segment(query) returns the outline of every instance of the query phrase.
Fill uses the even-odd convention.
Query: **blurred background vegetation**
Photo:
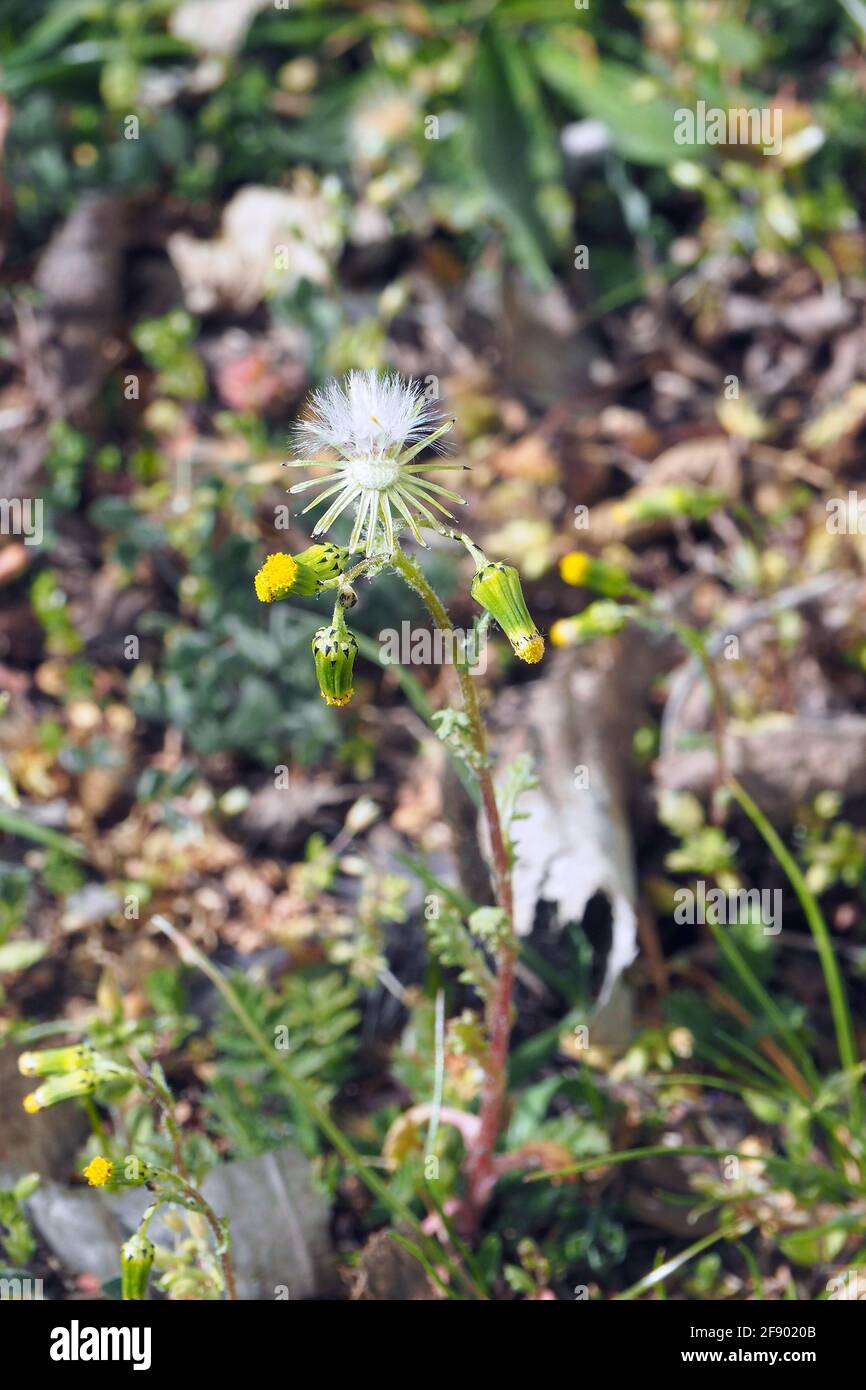
[[[2,495],[44,498],[44,544],[0,537],[0,966],[6,1031],[25,1042],[56,1019],[91,1017],[165,1064],[194,1121],[197,1162],[255,1155],[290,1140],[306,1149],[334,1206],[334,1239],[348,1262],[386,1212],[355,1189],[232,1024],[141,927],[156,909],[183,923],[211,956],[247,974],[239,986],[262,1024],[291,1020],[291,1065],[313,1078],[365,1154],[386,1155],[395,1192],[423,1206],[423,1146],[398,1117],[434,1090],[434,998],[446,975],[423,956],[422,891],[448,872],[438,767],[425,750],[422,716],[448,699],[449,671],[415,671],[412,689],[365,662],[355,706],[339,720],[316,696],[307,649],[321,615],[312,600],[261,608],[250,581],[268,550],[301,548],[306,533],[284,498],[288,430],[310,387],[352,368],[394,368],[428,382],[456,418],[474,524],[490,552],[521,565],[544,629],[582,604],[556,570],[578,535],[657,590],[696,580],[695,621],[708,623],[730,599],[739,611],[828,572],[862,585],[863,536],[827,537],[826,500],[855,486],[866,408],[864,174],[866,10],[859,0],[588,0],[275,4],[260,0],[0,0],[0,410]],[[737,939],[756,989],[730,960],[715,961],[737,1024],[723,1029],[697,974],[656,995],[652,968],[639,977],[642,1004],[627,1040],[579,1065],[566,1041],[590,1009],[590,942],[578,926],[529,961],[554,979],[543,1007],[526,994],[516,1039],[510,1143],[543,1143],[573,1162],[674,1130],[682,1143],[777,1150],[800,1170],[767,1168],[758,1184],[772,1220],[691,1169],[658,1208],[653,1171],[638,1193],[602,1176],[578,1202],[574,1185],[504,1183],[484,1241],[482,1278],[497,1296],[534,1297],[580,1284],[633,1291],[660,1249],[685,1251],[680,1297],[818,1296],[864,1198],[837,1151],[830,1180],[815,1155],[815,1114],[761,1049],[774,1031],[765,985],[827,1082],[820,1106],[835,1114],[827,1011],[802,960],[783,966],[772,941],[743,929]],[[729,701],[743,723],[863,711],[866,625],[849,587],[838,609],[812,616],[782,605],[761,654],[735,667]],[[794,776],[785,814],[853,985],[862,998],[865,788],[832,770],[803,797]],[[637,833],[641,890],[670,959],[687,941],[669,929],[673,886],[701,875],[777,885],[762,845],[711,826],[696,795],[643,813]],[[778,110],[781,144],[676,145],[675,112],[698,105]],[[465,991],[449,982],[448,1101],[468,1105],[478,1092],[477,1040]],[[370,638],[419,614],[383,583],[359,606],[356,627]],[[473,619],[457,557],[437,547],[426,562],[465,627]],[[648,787],[667,693],[661,684],[634,751]],[[702,1202],[729,1240],[695,1250],[690,1216]],[[487,679],[493,695],[525,679],[497,644]],[[714,1073],[718,1091],[661,1083],[685,1064]],[[459,1141],[441,1135],[444,1191],[459,1180]],[[273,785],[280,767],[288,772],[291,804]],[[594,517],[586,536],[574,526],[580,506]]]

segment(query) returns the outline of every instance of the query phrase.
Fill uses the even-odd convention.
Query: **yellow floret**
[[[277,553],[268,557],[257,573],[254,580],[256,594],[259,600],[265,603],[273,601],[277,597],[283,595],[292,588],[298,568],[297,564],[291,555],[284,553]]]
[[[112,1163],[101,1156],[97,1155],[82,1171],[90,1186],[103,1186],[110,1180],[113,1169]]]
[[[354,695],[354,689],[350,688],[344,695],[338,697],[334,697],[322,692],[322,696],[327,705],[334,707],[344,707],[350,702]]]
[[[514,652],[520,659],[529,664],[534,664],[540,661],[544,654],[545,646],[543,637],[536,633],[533,637],[519,637],[514,644]]]
[[[550,638],[554,646],[561,647],[570,645],[572,638],[572,627],[570,619],[561,619],[554,622],[551,627],[550,634]]]

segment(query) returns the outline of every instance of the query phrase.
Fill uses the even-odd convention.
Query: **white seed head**
[[[363,456],[373,458],[397,451],[431,433],[439,422],[440,412],[435,402],[427,401],[416,382],[407,383],[395,374],[381,375],[373,371],[352,371],[344,384],[335,380],[311,396],[311,417],[299,423],[296,444],[297,453],[305,455],[324,446],[335,449],[347,457]]]
[[[326,476],[294,485],[292,493],[323,487],[304,512],[328,498],[332,502],[313,530],[314,535],[322,534],[348,506],[355,506],[355,522],[348,548],[358,550],[363,535],[367,556],[389,554],[394,550],[396,534],[405,524],[423,545],[417,522],[437,526],[441,522],[430,508],[450,518],[451,514],[438,498],[462,505],[462,497],[422,477],[425,466],[413,461],[425,446],[436,447],[453,422],[443,419],[437,404],[427,399],[417,382],[405,382],[395,374],[351,372],[344,384],[334,380],[311,396],[310,415],[298,425],[293,447],[304,463],[334,470]],[[322,448],[338,455],[335,459],[314,458]],[[460,468],[455,463],[436,467]]]

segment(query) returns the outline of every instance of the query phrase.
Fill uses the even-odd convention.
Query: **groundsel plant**
[[[31,1116],[65,1101],[80,1101],[87,1107],[99,1152],[93,1154],[80,1172],[90,1186],[113,1191],[143,1186],[152,1197],[131,1237],[119,1248],[119,1267],[122,1299],[130,1301],[146,1300],[152,1269],[156,1266],[161,1291],[173,1299],[237,1298],[228,1228],[190,1180],[170,1092],[162,1068],[155,1062],[145,1071],[117,1062],[89,1042],[20,1053],[18,1070],[36,1083],[22,1103]],[[163,1164],[136,1153],[124,1153],[118,1134],[107,1135],[95,1105],[111,1106],[127,1095],[136,1096],[157,1107],[166,1140],[149,1146],[154,1153],[164,1149],[170,1160]],[[156,1246],[147,1231],[154,1216],[162,1208],[163,1223],[176,1238],[173,1248]]]
[[[497,621],[518,659],[534,665],[544,656],[544,640],[529,614],[515,566],[489,559],[465,531],[455,528],[452,508],[465,505],[463,498],[424,475],[431,470],[464,471],[464,465],[443,456],[443,437],[453,425],[415,383],[370,371],[351,373],[344,383],[332,382],[312,396],[307,417],[296,427],[294,467],[324,469],[324,475],[296,483],[290,493],[316,492],[300,515],[327,503],[311,534],[320,538],[347,512],[353,519],[347,546],[326,542],[314,543],[298,554],[270,554],[255,577],[256,596],[265,604],[293,595],[304,597],[334,590],[335,602],[331,622],[317,630],[311,646],[321,695],[330,706],[343,707],[351,701],[358,642],[347,626],[346,613],[357,602],[354,581],[393,569],[422,600],[437,627],[454,634],[449,615],[415,559],[404,552],[400,541],[406,534],[425,547],[424,531],[434,531],[465,546],[476,568],[469,592],[484,612],[480,622]],[[468,1133],[463,1229],[472,1230],[505,1160],[494,1155],[503,1117],[515,955],[509,845],[500,816],[474,680],[468,669],[456,666],[464,710],[439,715],[439,734],[452,742],[477,781],[477,799],[486,819],[493,884],[501,926],[487,946],[495,960],[495,973],[485,995],[487,1043],[480,1111]],[[440,457],[418,462],[425,449],[439,450]]]

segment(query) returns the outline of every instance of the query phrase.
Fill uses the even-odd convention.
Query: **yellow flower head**
[[[582,585],[586,577],[589,566],[589,557],[585,552],[573,551],[563,556],[560,562],[560,575],[564,582],[570,585],[577,586]]]
[[[32,1114],[60,1102],[94,1093],[98,1083],[98,1074],[91,1068],[86,1068],[51,1076],[23,1099],[23,1106],[27,1113]]]
[[[477,570],[471,585],[471,595],[499,624],[509,641],[516,656],[529,664],[536,664],[544,654],[544,642],[527,609],[517,569],[504,563],[484,561]]]
[[[573,638],[573,619],[558,619],[552,625],[550,631],[550,638],[555,647],[564,647],[570,645]]]
[[[113,1170],[113,1164],[102,1156],[97,1155],[82,1171],[89,1184],[93,1186],[104,1186],[110,1181]]]
[[[298,565],[291,555],[284,553],[277,553],[269,556],[257,573],[254,580],[256,595],[261,602],[268,603],[285,596],[292,591],[298,573]]]
[[[543,637],[537,633],[532,637],[518,637],[513,644],[513,649],[519,658],[528,664],[535,664],[541,660],[544,654],[545,646]]]
[[[638,590],[632,582],[628,571],[620,566],[588,555],[584,552],[575,551],[565,555],[560,562],[560,573],[563,580],[570,585],[587,587],[609,597],[620,597],[626,595],[637,596]]]
[[[591,640],[597,637],[611,636],[619,632],[629,619],[629,611],[609,599],[598,599],[585,608],[582,613],[555,621],[551,626],[550,637],[555,646],[564,647]]]

